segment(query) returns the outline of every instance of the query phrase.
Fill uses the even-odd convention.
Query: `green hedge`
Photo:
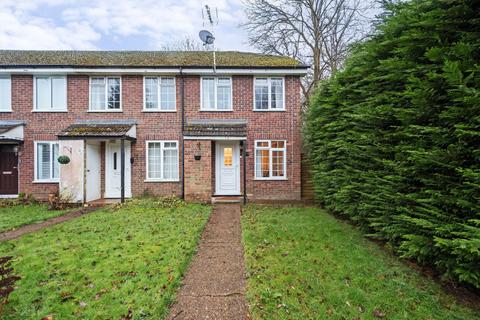
[[[313,166],[315,188],[318,199],[331,211],[345,215],[369,229],[371,236],[387,241],[404,256],[435,267],[446,276],[480,288],[480,10],[479,1],[443,0],[414,0],[390,6],[377,27],[376,34],[355,48],[344,69],[333,78],[320,85],[312,99],[305,126],[305,139]]]

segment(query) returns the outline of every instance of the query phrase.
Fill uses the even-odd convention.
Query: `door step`
[[[241,196],[213,196],[211,200],[212,204],[219,203],[240,203],[243,201],[243,197]]]

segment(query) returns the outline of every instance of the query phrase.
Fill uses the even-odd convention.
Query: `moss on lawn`
[[[114,209],[103,209],[74,220],[25,236],[17,240],[0,244],[0,255],[13,255],[15,272],[23,278],[18,283],[18,288],[11,296],[5,311],[5,319],[38,319],[50,315],[55,319],[118,319],[131,313],[134,319],[160,319],[167,313],[169,304],[173,301],[176,290],[194,252],[197,242],[210,213],[210,207],[201,205],[184,205],[172,208],[161,208],[158,201],[154,199],[139,199]]]

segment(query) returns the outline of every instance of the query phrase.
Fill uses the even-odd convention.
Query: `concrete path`
[[[80,216],[98,209],[93,207],[86,207],[74,211],[61,216],[56,217],[46,220],[42,222],[25,225],[16,229],[0,233],[0,242],[14,239],[19,237],[25,234],[34,232],[56,224],[71,220]]]
[[[183,284],[177,296],[177,301],[171,310],[168,320],[200,319],[227,319],[231,320],[238,319],[249,319],[244,295],[245,285],[245,274],[243,249],[241,241],[241,208],[239,204],[216,204],[202,237],[197,254],[193,259],[188,272],[183,280]]]

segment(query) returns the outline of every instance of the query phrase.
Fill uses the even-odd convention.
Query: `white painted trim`
[[[245,137],[231,137],[213,136],[184,136],[184,140],[219,140],[217,141],[224,140],[247,140],[247,138]]]
[[[145,150],[146,156],[145,161],[145,165],[146,171],[145,169],[146,176],[144,182],[179,182],[180,176],[179,163],[180,159],[179,148],[179,140],[145,140]],[[177,159],[177,170],[178,178],[176,179],[153,178],[149,178],[149,170],[148,166],[149,152],[149,143],[160,143],[161,145],[160,149],[161,153],[160,162],[161,174],[163,177],[163,152],[165,143],[176,143]],[[174,148],[169,148],[172,149]]]
[[[143,77],[143,104],[142,102],[143,107],[142,112],[177,112],[177,96],[176,77],[174,76],[160,76],[148,75]],[[174,103],[175,109],[173,110],[165,110],[161,109],[161,79],[164,78],[173,78],[174,82],[173,81],[174,93]],[[157,88],[158,105],[158,109],[146,109],[146,78],[157,78],[158,83]]]
[[[203,111],[212,112],[229,112],[233,111],[233,80],[231,76],[224,76],[220,77],[212,76],[203,76],[201,77],[200,78],[200,111],[205,112]],[[220,78],[229,78],[230,80],[230,108],[228,109],[218,109],[217,103],[218,103],[217,95],[218,79]],[[204,108],[203,103],[203,79],[205,78],[213,78],[214,80],[214,109],[208,109]]]
[[[51,156],[53,157],[52,146],[54,143],[59,144],[59,141],[55,140],[52,140],[48,141],[34,141],[34,164],[33,162],[34,168],[34,178],[32,182],[33,183],[59,183],[60,181],[60,176],[56,179],[38,179],[37,176],[38,171],[37,164],[38,157],[37,150],[37,145],[40,143],[47,143],[50,145],[51,151]],[[53,172],[52,170],[51,174],[51,176]],[[54,159],[51,160],[55,161]],[[53,170],[53,168],[50,169]]]
[[[0,194],[0,199],[14,199],[18,198],[18,194],[6,195],[4,195]]]
[[[117,75],[111,76],[113,75],[100,75],[96,76],[94,75],[89,77],[89,97],[88,108],[87,112],[96,113],[108,113],[115,112],[119,113],[123,112],[122,85],[122,76]],[[105,82],[105,97],[106,101],[105,110],[92,110],[91,105],[92,107],[91,90],[91,84],[92,78],[104,78]],[[120,99],[119,103],[120,105],[120,109],[108,109],[108,78],[119,78],[120,80]]]
[[[0,107],[0,113],[8,113],[13,111],[12,108],[12,85],[11,78],[10,74],[5,75],[1,75],[0,73],[0,79],[7,79],[8,81],[8,85],[10,90],[9,101],[7,108],[1,109]]]
[[[254,140],[254,180],[272,181],[279,180],[288,180],[287,171],[287,140],[281,139],[269,139],[271,140],[263,139]],[[272,176],[272,151],[271,142],[274,141],[284,141],[284,148],[273,148],[273,151],[284,151],[284,157],[283,161],[284,169],[284,177],[276,176]],[[269,153],[269,177],[256,177],[257,169],[257,164],[256,153],[257,149],[260,150],[266,150],[268,149]],[[268,142],[268,147],[264,147],[257,148],[257,142]]]
[[[286,85],[285,77],[274,76],[272,77],[254,77],[253,82],[253,111],[256,112],[281,112],[286,111],[286,103],[285,99]],[[268,91],[268,109],[256,109],[256,102],[255,85],[255,81],[259,78],[265,78],[267,79]],[[276,78],[277,79],[281,78],[283,82],[282,99],[283,104],[283,108],[279,109],[275,109],[271,108],[271,82],[272,78]]]
[[[68,112],[68,79],[66,74],[48,74],[43,75],[34,75],[33,80],[33,108],[32,112]],[[45,78],[45,77],[49,78],[50,102],[51,105],[53,97],[52,94],[52,78],[58,78],[63,77],[65,81],[65,86],[64,91],[65,89],[65,108],[59,109],[53,109],[41,110],[37,109],[37,86],[36,81],[38,77]]]
[[[157,75],[179,75],[181,68],[86,68],[82,67],[78,68],[52,68],[28,67],[26,68],[6,68],[0,69],[0,74],[31,74],[40,75],[58,73],[97,75],[110,75],[114,74],[118,75],[127,74],[139,74],[144,75],[148,74]],[[193,75],[297,75],[302,76],[307,74],[308,68],[276,69],[242,68],[228,68],[223,69],[217,67],[215,73],[212,68],[186,68],[182,69],[182,74]]]

